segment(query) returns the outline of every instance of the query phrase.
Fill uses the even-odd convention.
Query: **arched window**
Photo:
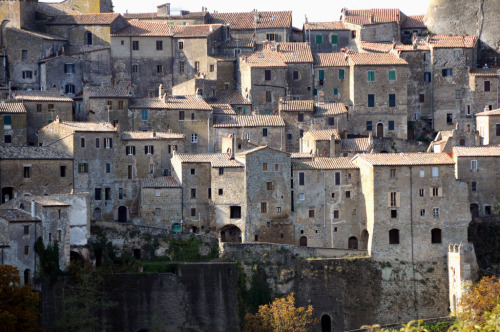
[[[437,228],[435,228],[431,230],[431,235],[432,243],[442,243],[442,233],[441,229]]]
[[[321,331],[324,332],[330,332],[331,330],[331,318],[329,315],[325,314],[321,316]]]
[[[399,244],[399,230],[397,229],[391,229],[389,232],[389,244]]]

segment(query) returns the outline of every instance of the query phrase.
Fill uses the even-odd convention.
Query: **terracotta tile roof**
[[[407,16],[406,18],[401,25],[401,28],[406,29],[415,28],[419,28],[423,29],[427,27],[424,22],[424,15],[414,15],[410,16]]]
[[[368,53],[358,53],[356,54],[349,54],[349,60],[350,64],[355,65],[369,65],[373,66],[378,65],[408,65],[408,63],[403,59],[394,54],[385,53],[381,54],[376,53],[372,54]]]
[[[208,57],[211,58],[217,61],[218,62],[235,62],[236,60],[236,58],[232,56],[222,55],[213,55]]]
[[[166,22],[162,23],[158,22],[138,21],[133,20],[129,22],[129,25],[118,31],[111,34],[112,37],[137,36],[169,36],[177,38],[200,37],[207,37],[223,25],[217,24],[189,25],[171,25]]]
[[[51,17],[63,14],[79,14],[78,12],[61,3],[50,3],[38,2],[37,5],[36,12],[41,14],[45,16]]]
[[[455,146],[457,147],[453,147],[453,154],[460,157],[460,156],[477,157],[487,156],[500,157],[500,146],[492,146],[470,147],[465,147]]]
[[[24,200],[31,202],[33,201],[37,204],[41,206],[47,207],[56,206],[69,206],[71,205],[67,203],[59,200],[50,196],[30,196],[28,197],[23,197],[23,201]]]
[[[109,50],[112,49],[108,46],[87,45],[83,45],[85,46],[68,46],[66,49],[66,55],[69,56],[75,55],[84,54],[101,51],[105,50]]]
[[[416,44],[416,50],[413,45],[401,44],[395,44],[391,42],[381,42],[377,43],[371,42],[361,42],[361,48],[367,51],[372,52],[385,53],[389,53],[393,48],[397,51],[428,51],[429,48],[426,43],[422,40],[420,38]]]
[[[209,101],[209,105],[212,107],[214,114],[221,114],[232,115],[236,115],[236,113],[232,106],[230,104],[216,103],[210,103]]]
[[[213,127],[216,128],[246,127],[285,127],[285,122],[281,117],[277,115],[215,115]]]
[[[50,125],[61,125],[74,132],[116,132],[117,130],[111,123],[103,122],[76,122],[70,121],[57,123],[59,122],[55,121]]]
[[[323,31],[342,30],[350,30],[345,27],[344,22],[340,21],[336,21],[332,22],[313,22],[305,23],[304,26],[304,30],[313,30],[311,31],[319,30]]]
[[[342,114],[346,114],[348,111],[346,107],[343,103],[326,102],[324,103],[316,103],[315,106],[315,111],[314,116],[336,115]]]
[[[23,103],[19,102],[0,102],[0,113],[25,113],[27,112],[25,107]]]
[[[314,100],[297,100],[295,101],[280,101],[279,104],[279,110],[282,111],[288,112],[289,111],[302,111],[300,112],[314,111]]]
[[[401,18],[401,13],[399,9],[368,9],[364,10],[345,10],[343,14],[345,16],[344,20],[347,22],[360,25],[369,25],[373,24],[395,22],[399,22]],[[371,18],[373,14],[373,21]]]
[[[313,63],[314,61],[310,45],[304,42],[290,42],[288,43],[276,43],[276,49],[282,56],[285,63]],[[272,46],[270,42],[263,47],[270,51]]]
[[[14,97],[16,100],[33,101],[43,101],[66,102],[73,102],[73,99],[60,94],[58,91],[50,90],[42,90],[44,91],[36,90],[31,91],[25,90],[19,90],[15,92]]]
[[[172,176],[165,176],[167,177],[150,178],[144,179],[142,182],[142,187],[145,188],[179,188],[181,187],[177,182]]]
[[[167,109],[167,105],[164,102],[158,98],[131,98],[129,104],[129,108],[134,109],[138,108],[157,109]]]
[[[482,68],[478,69],[471,69],[469,70],[469,74],[470,76],[479,77],[493,77],[497,78],[498,77],[500,72],[498,69],[494,68]]]
[[[257,146],[240,152],[236,154],[237,156],[240,155],[244,156],[250,154],[254,153],[255,152],[268,148],[268,146],[266,145],[260,145],[262,146]],[[275,150],[277,151],[279,151],[280,150]],[[274,150],[276,149],[272,149]]]
[[[445,153],[384,153],[380,154],[361,154],[354,157],[353,160],[358,158],[365,161],[370,164],[376,166],[395,166],[418,165],[453,165],[454,163],[450,156]]]
[[[235,38],[231,38],[231,39],[225,42],[220,46],[223,48],[253,48],[255,45],[255,41],[252,39]]]
[[[39,218],[35,217],[31,217],[31,214],[23,210],[17,209],[0,209],[0,218],[2,218],[10,222],[38,222],[42,221]]]
[[[206,101],[210,103],[220,103],[236,105],[251,105],[251,102],[240,94],[238,91],[225,91],[219,92],[213,97],[207,99]]]
[[[61,15],[57,16],[45,24],[50,25],[109,25],[113,23],[117,18],[121,16],[119,13],[100,13],[96,14],[79,14]]]
[[[359,167],[351,161],[351,158],[344,157],[332,158],[320,157],[316,157],[311,161],[293,162],[292,166],[294,170],[301,170],[324,169],[359,169]]]
[[[181,139],[186,139],[184,134],[164,132],[143,131],[139,131],[133,132],[131,131],[121,132],[121,140],[158,140]]]
[[[239,56],[242,60],[246,64],[251,67],[261,67],[265,68],[272,67],[285,67],[287,66],[281,54],[277,52],[273,52],[269,50],[265,49],[260,52],[256,52],[249,54],[239,54]]]
[[[184,14],[178,15],[158,16],[158,12],[136,13],[126,13],[122,15],[127,19],[160,19],[164,20],[175,19],[183,19],[202,18],[204,19],[208,14],[208,12],[203,11],[201,12],[189,12]]]
[[[55,35],[44,33],[31,31],[14,28],[8,27],[7,30],[11,30],[20,33],[31,36],[32,37],[39,38],[44,40],[59,41],[67,41],[66,39]]]
[[[126,85],[117,85],[115,86],[89,86],[84,88],[84,94],[91,98],[126,98],[130,97],[129,90]]]
[[[195,96],[170,96],[166,98],[166,104],[168,109],[179,110],[201,110],[212,111],[211,106],[202,99]]]
[[[355,138],[353,139],[342,139],[340,143],[340,151],[343,152],[367,152],[373,149],[373,142],[368,138]]]
[[[201,154],[185,154],[177,153],[174,157],[178,158],[181,162],[200,163],[211,163],[211,167],[243,167],[243,165],[235,160],[231,160],[229,155],[225,153]]]
[[[428,39],[428,43],[430,47],[437,48],[473,48],[477,45],[478,37],[476,36],[468,36],[456,35],[452,36],[444,35],[434,35]]]
[[[476,118],[478,116],[496,116],[500,115],[500,109],[494,109],[496,110],[492,110],[480,112],[475,114]]]
[[[229,23],[231,30],[253,30],[256,26],[256,29],[282,28],[290,28],[292,24],[292,11],[278,11],[276,12],[251,12],[229,13],[209,13],[209,19],[211,23],[220,23],[224,24]],[[254,20],[257,15],[257,21]]]
[[[0,146],[0,159],[64,159],[72,159],[71,156],[51,147],[10,147]]]
[[[304,137],[308,136],[317,141],[329,141],[333,138],[335,140],[339,140],[341,139],[337,129],[329,129],[327,130],[309,131],[304,134]]]
[[[336,52],[334,53],[318,53],[314,54],[314,63],[315,67],[348,67],[349,65],[346,55],[342,52]]]
[[[311,161],[314,157],[314,155],[309,153],[291,153],[291,159],[311,159]]]

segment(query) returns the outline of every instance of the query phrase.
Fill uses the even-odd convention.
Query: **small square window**
[[[426,213],[426,210],[425,209],[421,209],[420,211],[420,215],[423,217],[425,217]]]
[[[218,195],[221,196],[223,195],[223,189],[221,188],[219,189],[218,190]]]
[[[471,181],[471,191],[477,191],[477,182],[473,181],[472,183]]]
[[[132,44],[132,50],[139,50],[139,41],[133,41]]]
[[[433,217],[439,217],[440,215],[439,208],[433,208]]]
[[[396,178],[396,169],[390,169],[390,178]]]
[[[273,183],[271,182],[266,182],[266,189],[269,190],[273,190]]]
[[[262,165],[262,169],[263,171],[267,171],[268,169],[268,163],[263,163]]]
[[[196,216],[196,208],[191,208],[191,216],[194,217]]]
[[[261,202],[261,213],[267,213],[267,202]]]
[[[305,194],[303,193],[299,193],[299,200],[305,200]]]
[[[340,218],[339,215],[339,210],[334,210],[334,219],[339,219]]]
[[[391,210],[391,218],[397,218],[397,210],[393,210],[395,209]]]
[[[350,191],[346,191],[345,194],[346,198],[350,198],[351,196],[351,192]]]
[[[420,197],[424,197],[424,193],[425,193],[424,189],[419,189],[419,195]]]
[[[314,209],[309,209],[309,216],[310,218],[314,218]]]
[[[196,171],[193,167],[191,170],[190,168],[190,171],[191,175],[195,175]]]

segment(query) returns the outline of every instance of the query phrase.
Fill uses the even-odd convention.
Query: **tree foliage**
[[[5,332],[26,331],[30,332],[41,331],[43,330],[37,327],[38,323],[38,319],[40,315],[37,306],[39,302],[39,294],[33,291],[30,285],[21,286],[21,281],[18,269],[9,265],[0,265],[0,331]]]
[[[42,276],[50,276],[52,282],[55,282],[60,272],[59,259],[59,250],[57,241],[50,243],[45,247],[45,246],[41,237],[39,237],[35,243],[35,252],[38,254],[40,263],[41,271],[40,271]]]
[[[470,321],[471,324],[475,325],[484,323],[486,318],[485,315],[492,312],[496,306],[500,305],[500,281],[493,277],[484,277],[478,282],[467,288],[465,293],[460,302],[460,312],[458,316],[460,320]]]
[[[255,314],[247,314],[245,318],[246,322],[245,331],[264,332],[305,332],[311,327],[317,324],[317,320],[312,318],[313,307],[310,304],[307,308],[301,307],[297,308],[295,305],[295,301],[294,294],[292,293],[285,298],[278,298],[268,305],[263,305],[259,307],[259,311]]]

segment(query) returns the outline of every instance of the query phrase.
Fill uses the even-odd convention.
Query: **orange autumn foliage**
[[[459,315],[461,319],[469,321],[475,324],[480,324],[484,323],[484,319],[483,315],[488,312],[491,312],[494,308],[500,304],[500,280],[493,277],[484,277],[479,282],[474,284],[467,289],[466,293],[462,298],[460,302],[461,311]]]

